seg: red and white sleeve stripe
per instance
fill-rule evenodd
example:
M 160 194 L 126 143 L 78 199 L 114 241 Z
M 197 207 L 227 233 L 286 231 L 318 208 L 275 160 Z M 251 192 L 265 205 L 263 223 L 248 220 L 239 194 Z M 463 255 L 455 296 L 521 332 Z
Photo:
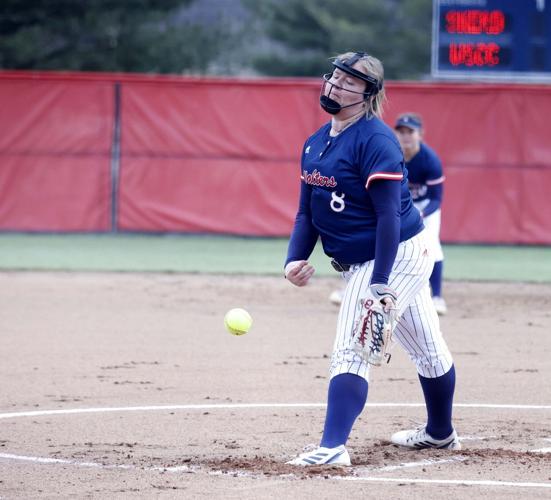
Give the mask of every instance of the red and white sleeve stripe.
M 370 175 L 367 180 L 365 187 L 367 189 L 369 188 L 369 184 L 373 181 L 378 179 L 397 180 L 402 180 L 404 174 L 400 173 L 381 172 L 377 172 L 377 173 Z
M 437 185 L 443 183 L 445 179 L 445 176 L 442 176 L 436 179 L 428 180 L 426 181 L 426 185 L 430 186 L 435 185 Z

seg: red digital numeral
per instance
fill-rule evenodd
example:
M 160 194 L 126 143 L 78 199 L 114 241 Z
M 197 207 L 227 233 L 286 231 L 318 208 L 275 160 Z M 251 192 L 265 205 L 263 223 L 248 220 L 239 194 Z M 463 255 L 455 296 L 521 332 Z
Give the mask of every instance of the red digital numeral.
M 497 10 L 492 11 L 472 10 L 466 10 L 464 11 L 450 11 L 446 13 L 446 30 L 448 33 L 469 34 L 485 34 L 496 35 L 502 33 L 505 28 L 505 16 L 503 11 Z
M 463 65 L 468 66 L 496 66 L 499 62 L 499 54 L 500 46 L 494 43 L 461 43 L 459 44 L 451 43 L 449 47 L 449 62 L 455 66 Z

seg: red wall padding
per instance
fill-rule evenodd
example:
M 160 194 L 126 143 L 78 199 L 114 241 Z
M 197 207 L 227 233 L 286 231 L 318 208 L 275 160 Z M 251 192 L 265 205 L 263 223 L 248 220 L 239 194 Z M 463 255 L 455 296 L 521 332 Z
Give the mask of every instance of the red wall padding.
M 115 107 L 115 81 L 121 85 L 120 117 L 121 121 L 120 177 L 117 193 L 117 230 L 131 231 L 217 233 L 287 237 L 293 225 L 299 187 L 299 158 L 303 141 L 328 118 L 318 107 L 319 81 L 315 79 L 241 80 L 143 76 L 8 72 L 0 74 L 0 230 L 104 231 L 111 229 L 111 153 Z M 440 153 L 446 174 L 442 235 L 445 242 L 516 243 L 551 244 L 551 145 L 548 122 L 551 111 L 551 85 L 451 84 L 392 82 L 387 85 L 388 98 L 385 119 L 391 125 L 400 111 L 421 112 L 426 126 L 426 141 Z
M 0 158 L 0 217 L 1 229 L 19 231 L 107 231 L 110 226 L 110 176 L 107 157 L 86 156 L 16 155 L 2 154 Z
M 91 81 L 55 77 L 42 79 L 29 74 L 13 74 L 0 75 L 0 229 L 23 231 L 105 231 L 110 229 L 110 153 L 113 129 L 113 83 L 108 81 Z
M 302 83 L 297 86 L 274 84 L 253 85 L 239 82 L 206 85 L 199 82 L 167 84 L 162 87 L 148 83 L 126 83 L 122 93 L 122 109 L 123 123 L 119 228 L 126 230 L 169 231 L 229 233 L 251 235 L 288 235 L 294 218 L 299 187 L 299 159 L 303 139 L 317 127 L 317 109 L 309 104 L 317 98 L 317 90 Z
M 267 165 L 265 161 L 230 159 L 212 159 L 207 162 L 203 159 L 190 158 L 180 159 L 166 158 L 159 164 L 158 158 L 124 158 L 122 164 L 120 206 L 119 227 L 124 230 L 167 231 L 230 233 L 245 235 L 289 234 L 289 221 L 294 219 L 296 208 L 285 200 L 295 199 L 299 196 L 295 162 L 278 162 Z
M 394 84 L 389 92 L 390 100 L 385 117 L 391 125 L 399 113 L 411 110 L 422 114 L 426 128 L 425 140 L 436 149 L 442 160 L 446 177 L 442 219 L 442 240 L 450 242 L 551 244 L 551 139 L 545 121 L 551 110 L 551 86 L 462 85 Z
M 311 134 L 317 124 L 317 109 L 310 104 L 317 99 L 318 91 L 303 84 L 297 87 L 278 83 L 257 85 L 236 81 L 222 84 L 193 81 L 184 83 L 125 83 L 122 93 L 122 110 L 124 130 L 122 137 L 122 154 L 143 155 L 159 155 L 198 158 L 234 158 L 274 160 L 296 158 L 306 135 Z

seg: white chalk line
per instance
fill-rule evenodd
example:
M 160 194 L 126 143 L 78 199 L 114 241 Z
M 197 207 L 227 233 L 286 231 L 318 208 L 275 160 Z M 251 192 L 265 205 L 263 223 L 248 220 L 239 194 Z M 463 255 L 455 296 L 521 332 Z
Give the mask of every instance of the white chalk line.
M 165 467 L 154 466 L 148 467 L 140 467 L 130 464 L 104 464 L 93 462 L 82 462 L 75 460 L 63 459 L 46 457 L 42 457 L 19 455 L 4 453 L 0 453 L 0 459 L 15 461 L 20 461 L 37 463 L 42 464 L 55 464 L 74 465 L 80 467 L 85 467 L 105 469 L 118 469 L 131 470 L 135 469 L 155 471 L 186 472 L 190 472 L 194 471 L 194 468 L 186 465 L 179 466 Z
M 81 467 L 90 467 L 110 469 L 129 469 L 132 467 L 125 465 L 108 465 L 91 462 L 81 462 L 65 459 L 61 459 L 46 457 L 24 456 L 4 453 L 0 453 L 0 459 L 16 461 L 21 461 L 32 462 L 42 464 L 64 464 L 77 465 Z
M 360 477 L 348 476 L 346 477 L 335 477 L 332 479 L 348 481 L 384 482 L 398 483 L 425 484 L 457 485 L 478 486 L 489 486 L 521 488 L 551 488 L 551 483 L 521 482 L 504 481 L 484 480 L 464 480 L 460 479 L 456 480 L 436 479 L 402 478 L 370 477 Z
M 495 439 L 498 437 L 496 436 L 466 436 L 462 435 L 458 437 L 460 441 L 482 441 L 491 439 Z
M 413 484 L 459 485 L 522 488 L 551 488 L 551 483 L 522 482 L 487 480 L 476 480 L 460 479 L 454 480 L 440 479 L 394 478 L 370 476 L 358 476 L 330 476 L 329 479 L 333 480 L 398 483 Z M 195 468 L 188 466 L 158 467 L 138 467 L 127 464 L 101 464 L 93 462 L 81 462 L 73 460 L 41 457 L 23 456 L 11 454 L 0 453 L 0 459 L 16 461 L 24 461 L 42 464 L 60 464 L 105 469 L 139 470 L 165 472 L 179 472 L 194 473 L 203 472 Z M 457 457 L 452 460 L 426 460 L 400 464 L 396 466 L 390 466 L 368 470 L 361 468 L 362 472 L 386 472 L 416 466 L 429 466 L 456 461 L 460 461 L 461 457 Z M 206 473 L 214 475 L 236 475 L 242 477 L 253 477 L 255 475 L 241 471 L 226 471 L 214 470 Z
M 326 403 L 240 403 L 222 404 L 195 404 L 142 406 L 118 407 L 79 408 L 67 409 L 23 411 L 17 412 L 0 413 L 0 419 L 6 419 L 24 417 L 36 417 L 40 416 L 94 413 L 122 412 L 143 411 L 202 410 L 250 409 L 271 408 L 326 408 Z M 527 410 L 551 410 L 551 405 L 529 405 L 507 404 L 460 403 L 454 404 L 454 408 L 493 409 Z M 365 408 L 425 408 L 425 403 L 367 403 Z
M 43 464 L 55 464 L 74 465 L 80 467 L 86 467 L 106 469 L 142 470 L 155 471 L 182 472 L 199 472 L 200 466 L 186 466 L 188 465 L 163 467 L 157 466 L 153 466 L 139 467 L 132 464 L 105 464 L 94 462 L 83 462 L 76 460 L 46 457 L 29 456 L 4 453 L 0 453 L 0 459 L 15 461 L 29 462 Z M 467 461 L 467 457 L 461 456 L 457 456 L 449 459 L 425 459 L 414 462 L 406 462 L 395 465 L 380 467 L 362 467 L 354 468 L 356 474 L 362 474 L 376 472 L 389 472 L 402 469 L 416 467 L 438 465 L 455 462 Z M 222 471 L 211 471 L 214 473 L 219 473 Z M 232 473 L 237 471 L 231 471 Z
M 531 450 L 530 451 L 534 453 L 551 453 L 551 447 L 545 447 L 543 448 L 542 448 Z M 551 442 L 551 438 L 543 438 L 544 441 Z
M 395 465 L 392 465 L 374 468 L 358 468 L 357 471 L 359 473 L 374 472 L 390 472 L 403 469 L 416 467 L 438 465 L 449 463 L 458 462 L 462 462 L 468 459 L 467 457 L 461 456 L 457 456 L 449 459 L 440 459 L 436 460 L 426 459 L 418 461 L 412 462 L 406 462 Z
M 240 409 L 263 408 L 323 408 L 327 405 L 323 403 L 256 403 L 226 404 L 198 404 L 151 406 L 116 407 L 82 408 L 1 413 L 0 419 L 54 415 L 116 412 L 143 411 Z M 198 472 L 197 468 L 184 465 L 167 467 L 138 467 L 127 464 L 102 464 L 94 462 L 81 462 L 73 460 L 42 457 L 23 456 L 4 453 L 0 453 L 0 459 L 9 460 L 25 461 L 43 464 L 63 464 L 94 468 L 131 470 L 136 469 L 152 471 L 179 472 Z M 536 483 L 481 480 L 434 480 L 410 478 L 381 478 L 370 476 L 366 477 L 357 475 L 353 477 L 332 477 L 332 479 L 358 481 L 411 483 L 450 484 L 465 485 L 551 488 L 551 483 Z M 363 468 L 358 470 L 365 473 L 380 472 L 389 472 L 412 467 L 427 466 L 465 460 L 461 456 L 452 459 L 438 460 L 425 460 L 372 469 Z M 453 406 L 457 408 L 522 409 L 531 409 L 544 410 L 551 409 L 551 405 L 525 405 L 479 404 L 475 403 L 463 404 L 459 403 Z M 422 403 L 369 403 L 365 406 L 377 408 L 400 407 L 425 407 Z M 483 440 L 493 437 L 465 436 L 460 440 Z M 537 453 L 546 453 L 551 452 L 551 448 L 542 448 L 530 451 Z M 219 471 L 210 471 L 209 474 L 227 474 L 231 472 Z M 232 471 L 239 476 L 249 476 L 242 471 Z M 544 440 L 551 441 L 551 437 Z

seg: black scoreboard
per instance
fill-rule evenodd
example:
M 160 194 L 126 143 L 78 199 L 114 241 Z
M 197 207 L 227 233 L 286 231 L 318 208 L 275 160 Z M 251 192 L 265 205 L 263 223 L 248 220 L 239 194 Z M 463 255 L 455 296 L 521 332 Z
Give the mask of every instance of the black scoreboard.
M 551 81 L 551 0 L 433 0 L 432 76 L 436 78 L 446 78 L 463 79 L 478 78 L 532 80 Z

